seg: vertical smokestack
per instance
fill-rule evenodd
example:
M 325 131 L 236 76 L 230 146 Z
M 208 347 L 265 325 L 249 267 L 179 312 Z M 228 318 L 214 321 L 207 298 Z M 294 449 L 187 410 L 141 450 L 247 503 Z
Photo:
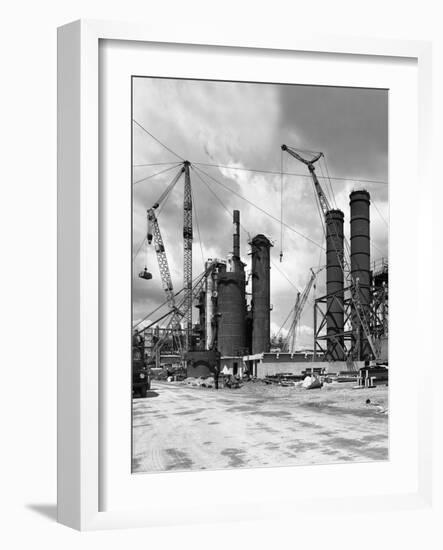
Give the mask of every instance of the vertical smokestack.
M 252 321 L 253 325 L 252 332 L 252 354 L 265 352 L 269 352 L 270 348 L 270 252 L 271 242 L 264 235 L 260 234 L 253 238 L 251 242 L 252 264 Z
M 239 210 L 233 210 L 233 224 L 234 228 L 233 237 L 233 255 L 234 259 L 240 259 L 240 214 Z
M 234 209 L 233 216 L 234 229 L 233 238 L 233 247 L 232 262 L 228 259 L 228 269 L 225 267 L 220 270 L 217 281 L 217 295 L 218 323 L 217 346 L 222 356 L 241 356 L 247 354 L 246 333 L 246 310 L 245 287 L 245 278 L 244 265 L 241 261 L 240 256 L 239 230 L 240 222 L 240 212 Z
M 350 195 L 350 205 L 351 219 L 350 223 L 351 259 L 351 275 L 354 282 L 358 279 L 360 305 L 367 319 L 370 303 L 370 194 L 365 190 L 353 191 Z M 364 360 L 371 359 L 372 355 L 369 343 L 360 324 L 358 317 L 354 311 L 352 318 L 354 337 L 354 345 L 357 345 L 357 358 Z M 358 346 L 357 338 L 360 341 Z
M 237 357 L 245 354 L 247 350 L 246 343 L 246 323 L 245 276 L 244 271 L 227 271 L 224 265 L 220 270 L 217 280 L 217 295 L 218 325 L 217 344 L 218 350 L 222 356 L 233 356 Z
M 327 267 L 327 312 L 326 316 L 327 332 L 327 355 L 329 360 L 336 360 L 341 361 L 345 360 L 344 341 L 343 333 L 344 331 L 344 278 L 342 266 L 343 266 L 343 225 L 344 215 L 342 211 L 338 210 L 329 210 L 326 215 L 326 245 Z

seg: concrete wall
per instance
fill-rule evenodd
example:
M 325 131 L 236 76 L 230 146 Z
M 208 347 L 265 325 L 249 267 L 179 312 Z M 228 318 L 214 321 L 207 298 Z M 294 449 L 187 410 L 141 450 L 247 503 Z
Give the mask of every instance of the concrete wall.
M 280 373 L 300 374 L 307 369 L 316 368 L 324 368 L 326 373 L 336 373 L 349 370 L 346 362 L 339 361 L 333 362 L 326 362 L 322 361 L 314 362 L 310 361 L 308 362 L 293 362 L 263 363 L 259 362 L 257 365 L 257 378 L 263 378 L 269 375 L 274 375 Z M 364 366 L 364 362 L 356 362 L 355 364 L 357 369 Z
M 303 353 L 299 353 L 292 355 L 292 358 L 290 353 L 284 353 L 280 352 L 280 353 L 271 352 L 269 353 L 264 353 L 262 361 L 264 363 L 275 363 L 277 364 L 286 363 L 290 364 L 295 363 L 301 363 L 299 362 L 305 363 L 311 360 L 309 356 L 308 357 Z
M 263 378 L 269 375 L 274 375 L 280 373 L 302 374 L 300 373 L 305 370 L 307 365 L 310 367 L 315 364 L 311 362 L 308 363 L 304 362 L 280 362 L 276 363 L 269 362 L 265 363 L 257 363 L 257 378 Z

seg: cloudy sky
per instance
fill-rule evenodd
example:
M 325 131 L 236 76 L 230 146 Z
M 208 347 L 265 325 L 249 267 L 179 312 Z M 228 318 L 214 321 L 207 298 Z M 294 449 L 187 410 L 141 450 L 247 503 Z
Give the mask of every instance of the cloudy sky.
M 134 123 L 133 128 L 133 316 L 136 323 L 165 300 L 154 249 L 142 243 L 146 233 L 146 209 L 151 207 L 178 171 L 173 165 L 183 158 L 196 164 L 191 176 L 194 204 L 193 276 L 203 272 L 203 260 L 210 257 L 224 258 L 232 249 L 232 209 L 241 211 L 241 255 L 249 270 L 250 262 L 248 239 L 258 233 L 263 233 L 273 240 L 271 274 L 272 330 L 277 333 L 295 301 L 297 289 L 303 290 L 309 278 L 309 268 L 325 264 L 323 228 L 316 204 L 311 180 L 306 166 L 286 154 L 282 156 L 280 146 L 284 143 L 305 150 L 322 151 L 327 160 L 317 163 L 317 174 L 339 178 L 321 181 L 331 203 L 345 212 L 345 233 L 349 231 L 349 193 L 355 188 L 366 188 L 371 194 L 372 261 L 388 255 L 388 92 L 383 90 L 357 89 L 145 78 L 133 78 L 133 119 L 170 149 L 164 147 Z M 159 216 L 159 222 L 166 248 L 175 290 L 182 289 L 182 270 L 183 178 L 169 196 Z M 304 310 L 298 341 L 301 346 L 312 346 L 312 300 Z M 283 176 L 283 221 L 291 228 L 285 228 L 281 237 L 281 211 L 281 163 L 284 171 L 299 174 Z M 325 288 L 325 271 L 318 275 L 316 296 L 323 295 Z M 152 281 L 144 281 L 137 276 L 146 264 L 153 275 Z M 237 169 L 239 168 L 278 172 L 271 174 Z M 164 174 L 147 177 L 169 168 Z M 283 250 L 283 262 L 279 261 L 281 246 Z M 160 310 L 152 319 L 167 310 Z

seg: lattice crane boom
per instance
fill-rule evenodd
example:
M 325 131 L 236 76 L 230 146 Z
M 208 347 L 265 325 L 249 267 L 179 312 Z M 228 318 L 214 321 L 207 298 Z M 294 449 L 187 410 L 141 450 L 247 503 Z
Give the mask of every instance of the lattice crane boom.
M 191 308 L 193 305 L 194 301 L 196 301 L 204 285 L 205 279 L 214 268 L 216 262 L 212 262 L 198 278 L 195 282 L 192 292 L 192 297 Z M 165 328 L 164 335 L 156 344 L 153 351 L 153 354 L 162 347 L 167 337 L 167 329 L 174 328 L 173 322 L 174 318 L 172 315 L 169 319 Z M 184 298 L 177 309 L 180 312 L 180 316 L 183 317 L 186 315 L 186 308 L 184 304 Z M 178 346 L 181 351 L 181 343 L 180 336 L 176 334 L 176 339 Z M 168 315 L 164 315 L 146 328 L 148 328 L 160 320 L 164 318 Z M 174 337 L 174 330 L 173 335 Z
M 172 326 L 174 327 L 179 324 L 182 317 L 182 314 L 176 304 L 172 281 L 165 248 L 160 229 L 154 208 L 150 208 L 147 213 L 148 221 L 148 232 L 147 236 L 148 244 L 151 244 L 153 240 L 163 288 L 167 298 L 168 305 L 173 314 Z
M 180 324 L 182 315 L 176 304 L 172 281 L 165 248 L 155 211 L 166 197 L 179 180 L 182 175 L 185 171 L 185 167 L 183 165 L 167 188 L 153 205 L 147 212 L 148 229 L 147 230 L 147 241 L 149 246 L 153 240 L 163 288 L 165 292 L 169 308 L 173 312 L 172 319 L 172 326 L 175 327 Z
M 192 254 L 193 232 L 192 209 L 192 197 L 190 173 L 190 162 L 185 160 L 184 165 L 185 180 L 184 187 L 184 196 L 183 211 L 184 215 L 183 222 L 183 241 L 184 245 L 183 262 L 184 313 L 185 343 L 185 348 L 189 349 L 190 345 L 192 326 Z
M 298 292 L 294 310 L 293 318 L 289 329 L 288 334 L 283 346 L 283 351 L 291 352 L 291 354 L 295 353 L 296 341 L 296 334 L 300 319 L 316 277 L 318 273 L 324 269 L 323 267 L 314 272 L 311 267 L 311 276 L 307 284 L 302 293 Z
M 286 152 L 307 166 L 311 174 L 318 197 L 324 217 L 328 211 L 332 209 L 327 198 L 320 184 L 316 175 L 315 170 L 314 164 L 323 156 L 323 153 L 319 152 L 310 160 L 305 159 L 294 150 L 286 145 L 282 145 L 282 150 Z

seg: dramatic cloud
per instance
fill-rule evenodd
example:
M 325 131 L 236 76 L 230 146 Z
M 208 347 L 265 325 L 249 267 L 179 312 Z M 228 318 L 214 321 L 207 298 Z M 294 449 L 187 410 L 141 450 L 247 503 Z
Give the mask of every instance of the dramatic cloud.
M 297 290 L 302 290 L 310 278 L 310 270 L 325 263 L 323 230 L 312 186 L 306 167 L 280 150 L 281 143 L 325 153 L 327 164 L 322 160 L 317 169 L 318 175 L 342 178 L 332 181 L 333 196 L 328 181 L 321 180 L 332 203 L 345 212 L 345 232 L 349 229 L 349 192 L 363 186 L 370 191 L 373 202 L 371 209 L 372 260 L 388 255 L 388 186 L 383 183 L 357 183 L 355 179 L 387 182 L 388 173 L 388 100 L 387 91 L 298 86 L 135 78 L 133 99 L 134 119 L 161 142 L 155 140 L 134 123 L 133 134 L 133 175 L 134 183 L 133 226 L 134 280 L 134 321 L 148 316 L 152 321 L 165 312 L 165 308 L 151 314 L 165 299 L 153 248 L 141 245 L 146 233 L 146 211 L 158 198 L 178 171 L 172 164 L 188 158 L 195 166 L 191 173 L 195 211 L 194 220 L 193 276 L 203 272 L 203 261 L 209 257 L 224 258 L 232 249 L 232 209 L 241 210 L 241 249 L 243 262 L 250 264 L 248 239 L 258 233 L 264 233 L 273 241 L 271 278 L 272 330 L 277 333 L 295 301 Z M 165 243 L 175 290 L 182 289 L 182 269 L 183 180 L 179 180 L 158 217 Z M 301 320 L 299 339 L 301 345 L 312 345 L 312 292 Z M 325 290 L 325 271 L 319 274 L 315 291 L 319 297 Z M 145 281 L 137 276 L 146 264 L 153 275 L 153 280 Z M 285 171 L 301 175 L 280 177 L 281 165 Z M 143 179 L 170 167 L 168 171 L 148 179 Z M 278 262 L 281 247 L 283 251 L 283 262 Z M 274 173 L 252 172 L 250 168 Z M 286 227 L 278 223 L 282 216 Z

